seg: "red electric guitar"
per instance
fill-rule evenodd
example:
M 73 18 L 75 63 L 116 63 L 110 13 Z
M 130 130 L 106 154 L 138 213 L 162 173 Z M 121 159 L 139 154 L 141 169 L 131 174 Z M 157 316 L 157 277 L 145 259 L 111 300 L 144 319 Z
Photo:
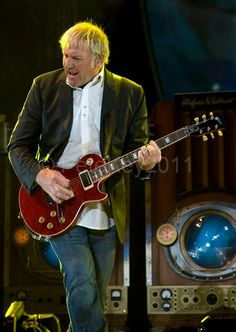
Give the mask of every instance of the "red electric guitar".
M 19 192 L 19 200 L 20 214 L 24 221 L 26 227 L 33 237 L 39 239 L 44 239 L 49 237 L 61 235 L 72 227 L 76 222 L 78 216 L 85 205 L 90 202 L 100 202 L 106 200 L 108 195 L 100 190 L 100 184 L 113 174 L 126 168 L 137 162 L 138 158 L 138 149 L 137 149 L 111 161 L 107 162 L 97 154 L 89 154 L 82 157 L 76 165 L 70 169 L 63 169 L 54 167 L 70 180 L 70 185 L 74 193 L 74 197 L 60 204 L 54 203 L 42 189 L 32 196 L 21 186 Z M 171 145 L 191 135 L 207 137 L 205 136 L 216 131 L 222 136 L 221 128 L 223 128 L 222 120 L 220 116 L 214 116 L 211 112 L 209 118 L 203 116 L 201 122 L 197 117 L 194 124 L 184 127 L 156 140 L 156 144 L 162 149 Z

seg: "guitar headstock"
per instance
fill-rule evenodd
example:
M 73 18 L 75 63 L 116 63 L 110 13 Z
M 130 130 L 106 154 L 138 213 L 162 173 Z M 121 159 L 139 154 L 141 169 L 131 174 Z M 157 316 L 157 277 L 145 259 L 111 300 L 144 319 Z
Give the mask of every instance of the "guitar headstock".
M 202 136 L 203 140 L 206 141 L 208 140 L 208 135 L 210 135 L 212 139 L 213 138 L 215 137 L 215 133 L 219 134 L 217 135 L 219 136 L 223 136 L 223 132 L 222 131 L 225 127 L 224 121 L 222 116 L 218 114 L 215 116 L 212 111 L 211 113 L 210 111 L 208 119 L 204 113 L 201 118 L 197 117 L 193 120 L 195 120 L 195 124 L 192 125 L 187 128 L 190 130 L 190 135 L 201 136 Z

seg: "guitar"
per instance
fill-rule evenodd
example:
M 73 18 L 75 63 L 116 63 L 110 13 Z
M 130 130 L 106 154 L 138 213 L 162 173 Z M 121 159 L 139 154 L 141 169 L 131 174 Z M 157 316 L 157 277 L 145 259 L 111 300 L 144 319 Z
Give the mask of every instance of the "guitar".
M 70 180 L 70 186 L 74 193 L 74 197 L 60 204 L 56 204 L 41 188 L 36 194 L 31 195 L 21 186 L 19 192 L 19 200 L 20 214 L 24 221 L 26 227 L 33 237 L 40 240 L 47 239 L 54 236 L 58 236 L 69 230 L 76 222 L 78 216 L 86 204 L 90 202 L 100 202 L 105 201 L 108 197 L 107 193 L 100 191 L 100 184 L 115 173 L 124 169 L 132 165 L 138 161 L 138 154 L 139 148 L 111 161 L 107 162 L 97 154 L 88 154 L 82 157 L 76 165 L 70 169 L 63 169 L 54 167 Z M 206 140 L 208 134 L 215 135 L 213 134 L 216 130 L 221 137 L 222 134 L 223 122 L 220 116 L 215 116 L 211 112 L 208 120 L 204 114 L 201 122 L 197 117 L 194 124 L 183 127 L 155 141 L 160 149 L 167 147 L 192 135 L 201 136 Z

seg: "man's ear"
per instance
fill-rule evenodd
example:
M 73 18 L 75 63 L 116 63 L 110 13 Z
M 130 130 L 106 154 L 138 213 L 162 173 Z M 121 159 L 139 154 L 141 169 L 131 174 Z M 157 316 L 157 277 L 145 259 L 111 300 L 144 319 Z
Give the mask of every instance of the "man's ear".
M 104 61 L 104 55 L 100 55 L 96 57 L 95 61 L 96 65 L 100 66 L 103 65 Z

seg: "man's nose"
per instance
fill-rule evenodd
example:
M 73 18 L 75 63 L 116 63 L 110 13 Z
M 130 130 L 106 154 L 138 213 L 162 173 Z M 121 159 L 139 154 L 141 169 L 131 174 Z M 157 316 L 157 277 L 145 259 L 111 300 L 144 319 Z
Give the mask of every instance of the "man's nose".
M 73 59 L 69 58 L 68 57 L 65 61 L 65 63 L 66 67 L 70 69 L 74 67 L 74 64 Z

